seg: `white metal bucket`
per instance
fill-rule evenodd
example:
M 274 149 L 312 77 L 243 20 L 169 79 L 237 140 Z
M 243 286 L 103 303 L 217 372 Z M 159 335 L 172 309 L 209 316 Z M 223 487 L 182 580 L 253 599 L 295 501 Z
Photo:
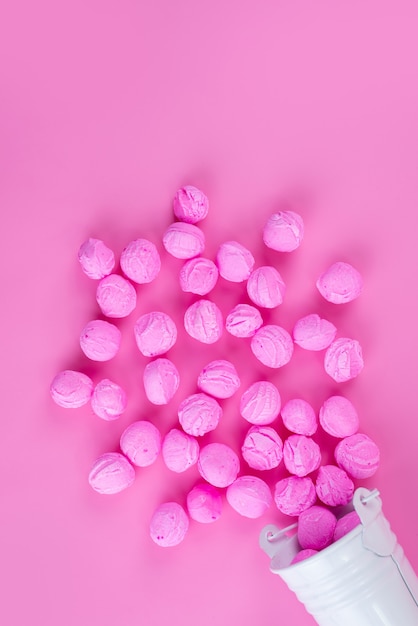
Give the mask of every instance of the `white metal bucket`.
M 382 503 L 377 490 L 371 491 L 360 487 L 354 494 L 353 505 L 361 520 L 361 524 L 339 540 L 315 555 L 294 565 L 289 564 L 300 549 L 296 533 L 297 523 L 282 530 L 273 525 L 266 526 L 260 534 L 260 546 L 271 558 L 270 569 L 284 580 L 320 626 L 418 626 L 418 579 L 382 512 Z

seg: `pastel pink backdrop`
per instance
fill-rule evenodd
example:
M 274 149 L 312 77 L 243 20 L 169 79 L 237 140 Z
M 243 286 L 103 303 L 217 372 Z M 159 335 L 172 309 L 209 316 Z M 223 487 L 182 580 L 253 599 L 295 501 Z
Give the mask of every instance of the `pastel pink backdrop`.
M 270 573 L 268 559 L 258 548 L 258 532 L 267 522 L 285 522 L 273 509 L 258 521 L 245 520 L 225 505 L 222 518 L 211 526 L 192 524 L 185 543 L 169 551 L 158 548 L 148 539 L 148 521 L 155 506 L 164 499 L 182 500 L 197 476 L 194 470 L 177 482 L 160 462 L 138 474 L 135 486 L 115 497 L 98 497 L 87 484 L 88 469 L 99 453 L 116 449 L 119 435 L 129 422 L 152 413 L 140 387 L 141 360 L 130 343 L 128 319 L 121 358 L 101 370 L 127 385 L 131 406 L 121 420 L 108 424 L 92 416 L 88 407 L 71 413 L 53 405 L 48 393 L 49 382 L 59 369 L 77 366 L 96 373 L 79 352 L 77 338 L 84 323 L 96 314 L 93 283 L 83 276 L 75 258 L 79 245 L 88 236 L 104 237 L 118 255 L 128 240 L 144 234 L 158 243 L 171 218 L 171 199 L 178 186 L 191 182 L 207 192 L 212 208 L 204 226 L 212 257 L 220 241 L 235 238 L 269 261 L 276 259 L 288 286 L 289 306 L 277 315 L 290 330 L 293 318 L 320 306 L 339 324 L 340 333 L 358 337 L 364 346 L 366 367 L 359 379 L 340 388 L 358 407 L 362 428 L 381 446 L 382 467 L 366 484 L 380 489 L 386 514 L 414 567 L 418 569 L 417 424 L 417 332 L 418 75 L 417 2 L 364 0 L 345 3 L 330 0 L 192 1 L 75 0 L 66 2 L 16 0 L 2 5 L 0 24 L 0 190 L 2 275 L 1 406 L 1 585 L 0 622 L 6 626 L 161 626 L 168 623 L 184 626 L 312 625 L 313 620 L 281 581 Z M 318 274 L 336 258 L 352 262 L 364 274 L 365 290 L 360 299 L 342 311 L 321 306 L 313 285 Z M 260 230 L 268 214 L 289 202 L 306 220 L 306 237 L 299 251 L 284 261 L 262 250 Z M 295 361 L 275 377 L 285 399 L 300 392 L 316 406 L 337 387 L 322 372 L 319 357 L 296 352 Z M 176 311 L 174 283 L 169 274 L 181 265 L 164 257 L 165 267 L 155 294 L 146 290 L 138 309 L 166 301 L 167 310 Z M 172 352 L 185 372 L 183 391 L 192 387 L 195 370 L 207 357 L 189 340 L 186 353 Z M 248 352 L 237 352 L 242 377 L 247 383 L 258 369 Z M 166 430 L 175 417 L 170 408 L 161 412 L 161 427 Z M 227 309 L 229 296 L 224 284 L 218 293 Z M 226 425 L 220 433 L 237 443 Z

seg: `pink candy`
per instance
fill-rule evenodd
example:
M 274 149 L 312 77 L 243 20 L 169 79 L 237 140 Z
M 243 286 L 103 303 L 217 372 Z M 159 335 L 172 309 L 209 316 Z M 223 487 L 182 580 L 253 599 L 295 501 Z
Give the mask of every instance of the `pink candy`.
M 255 333 L 263 324 L 263 319 L 257 308 L 247 304 L 237 304 L 227 316 L 225 326 L 227 331 L 234 336 L 244 338 L 252 337 Z
M 318 424 L 315 412 L 311 405 L 303 399 L 291 399 L 282 407 L 281 414 L 284 426 L 290 431 L 299 434 L 309 436 L 313 435 L 317 430 Z
M 104 242 L 98 239 L 90 238 L 82 244 L 78 253 L 78 258 L 83 271 L 89 278 L 96 279 L 100 279 L 111 273 L 115 265 L 115 259 L 113 251 L 104 244 Z
M 380 454 L 378 446 L 366 435 L 357 433 L 340 441 L 336 447 L 335 452 L 335 458 L 338 465 L 354 478 L 368 478 L 374 475 L 378 468 L 380 463 Z
M 272 504 L 272 497 L 269 486 L 260 478 L 253 476 L 242 476 L 238 478 L 227 488 L 226 495 L 227 500 L 233 509 L 243 516 L 249 518 L 254 519 L 262 516 Z
M 274 267 L 268 266 L 263 266 L 253 271 L 249 277 L 247 283 L 247 293 L 252 302 L 258 306 L 266 308 L 274 308 L 282 304 L 285 292 L 285 284 L 280 274 Z
M 277 251 L 288 252 L 292 251 L 298 248 L 303 238 L 304 228 L 302 217 L 293 211 L 283 211 L 273 214 L 268 220 L 263 231 L 263 239 L 266 246 Z
M 136 307 L 137 298 L 135 289 L 129 281 L 122 277 L 116 274 L 112 274 L 102 279 L 97 287 L 96 298 L 99 306 L 103 314 L 108 317 L 115 318 L 122 318 L 128 316 Z
M 336 340 L 330 345 L 325 354 L 324 363 L 325 371 L 337 382 L 345 382 L 356 377 L 362 371 L 364 364 L 361 347 L 358 341 L 346 338 L 341 338 Z
M 212 291 L 216 284 L 218 279 L 219 273 L 218 269 L 213 261 L 203 257 L 196 257 L 186 262 L 180 271 L 179 279 L 181 288 L 184 292 L 188 292 L 200 295 L 205 295 Z
M 306 549 L 321 550 L 332 543 L 335 528 L 337 521 L 336 516 L 329 510 L 319 506 L 313 506 L 300 513 L 298 520 L 298 540 L 302 549 Z
M 141 353 L 145 356 L 152 357 L 164 354 L 173 347 L 177 339 L 177 329 L 175 324 L 171 317 L 163 312 L 155 311 L 142 315 L 136 322 L 134 328 L 134 333 L 137 346 Z
M 293 342 L 291 337 L 287 331 L 279 326 L 275 325 L 265 325 L 258 330 L 251 341 L 251 348 L 253 353 L 260 362 L 270 368 L 280 368 L 289 362 L 293 353 Z
M 127 399 L 125 391 L 117 384 L 108 379 L 103 379 L 98 383 L 94 389 L 91 401 L 92 410 L 97 416 L 107 421 L 111 421 L 120 417 L 126 409 L 127 405 Z
M 277 432 L 272 428 L 267 426 L 252 426 L 249 430 L 245 438 L 243 445 L 241 449 L 243 458 L 251 468 L 262 471 L 273 469 L 279 465 L 283 456 L 283 444 L 281 439 Z
M 250 386 L 243 394 L 240 401 L 240 413 L 244 419 L 253 424 L 264 425 L 269 424 L 275 420 L 279 415 L 281 404 L 281 399 L 280 394 L 276 386 L 272 383 L 268 381 L 257 381 Z
M 181 221 L 193 224 L 202 220 L 207 216 L 209 208 L 209 202 L 207 196 L 202 191 L 195 187 L 190 185 L 187 185 L 177 191 L 173 201 L 173 208 L 175 216 Z
M 297 321 L 293 330 L 293 336 L 295 343 L 306 350 L 319 351 L 328 347 L 335 338 L 337 330 L 335 326 L 330 322 L 324 319 L 322 319 L 316 314 L 311 314 Z
M 129 243 L 122 252 L 120 262 L 123 273 L 133 281 L 139 284 L 143 284 L 152 282 L 160 272 L 161 266 L 161 261 L 160 256 L 156 247 L 153 243 L 145 239 L 138 239 Z
M 55 403 L 64 408 L 78 408 L 88 403 L 91 397 L 93 390 L 93 382 L 88 376 L 80 372 L 70 370 L 66 370 L 57 374 L 54 378 L 50 386 L 50 394 Z
M 326 400 L 320 409 L 319 414 L 319 420 L 322 427 L 326 432 L 335 437 L 341 438 L 353 435 L 358 431 L 359 425 L 359 418 L 356 409 L 348 399 L 342 396 L 332 396 Z
M 198 463 L 198 469 L 200 474 L 207 482 L 216 487 L 226 487 L 233 483 L 237 476 L 240 468 L 239 458 L 233 450 L 225 444 L 219 443 L 211 443 L 201 448 Z
M 206 344 L 212 344 L 219 340 L 222 334 L 223 326 L 223 318 L 221 312 L 215 303 L 205 299 L 201 299 L 190 306 L 186 311 L 184 317 L 184 324 L 186 332 L 195 339 Z
M 80 346 L 85 355 L 92 360 L 97 361 L 107 361 L 113 358 L 119 350 L 121 341 L 121 332 L 116 326 L 108 322 L 101 320 L 93 320 L 86 325 L 81 334 L 80 339 Z
M 189 520 L 187 515 L 182 506 L 175 502 L 167 502 L 160 505 L 153 514 L 150 524 L 150 535 L 153 541 L 158 545 L 162 547 L 172 547 L 177 545 L 183 541 L 186 535 L 189 525 Z
M 172 398 L 178 389 L 180 382 L 180 377 L 176 366 L 169 360 L 165 358 L 159 358 L 146 365 L 143 375 L 143 379 L 146 396 L 151 403 L 158 405 L 163 405 L 168 403 Z
M 237 391 L 240 386 L 240 380 L 234 365 L 230 362 L 225 360 L 215 360 L 206 365 L 198 376 L 197 382 L 199 389 L 217 398 L 223 399 L 230 398 Z
M 204 233 L 195 225 L 183 222 L 175 222 L 167 229 L 163 237 L 163 244 L 168 253 L 177 258 L 182 259 L 190 259 L 203 253 L 205 246 L 205 240 Z
M 337 541 L 350 532 L 355 528 L 361 524 L 360 519 L 356 511 L 352 511 L 341 518 L 337 520 L 337 523 L 334 532 L 333 541 Z
M 179 421 L 184 431 L 189 434 L 195 436 L 202 436 L 216 428 L 222 415 L 222 409 L 218 402 L 213 398 L 203 393 L 198 393 L 187 397 L 180 404 L 178 410 Z
M 330 266 L 319 278 L 316 284 L 319 291 L 324 298 L 328 301 L 337 304 L 341 304 L 349 302 L 353 300 L 359 296 L 363 288 L 363 281 L 359 272 L 348 263 L 338 262 Z
M 121 436 L 120 445 L 122 451 L 134 465 L 141 467 L 145 467 L 154 463 L 158 456 L 161 448 L 161 436 L 159 431 L 156 426 L 150 422 L 145 420 L 139 420 L 128 426 Z
M 319 552 L 316 550 L 310 549 L 306 549 L 298 552 L 298 553 L 292 560 L 290 564 L 291 565 L 292 565 L 296 564 L 313 556 Z
M 134 482 L 135 476 L 135 470 L 126 457 L 119 453 L 105 453 L 97 459 L 92 468 L 89 475 L 89 484 L 94 490 L 101 494 L 115 494 L 129 487 Z
M 305 510 L 312 506 L 316 500 L 316 493 L 314 484 L 311 478 L 307 476 L 305 477 L 292 476 L 280 480 L 275 484 L 274 500 L 276 505 L 280 512 L 290 516 L 298 516 Z
M 253 269 L 255 260 L 250 251 L 236 241 L 229 241 L 222 244 L 218 251 L 216 259 L 220 275 L 225 279 L 229 281 L 238 283 L 247 280 Z
M 309 437 L 295 434 L 290 436 L 285 440 L 283 450 L 283 458 L 286 468 L 290 473 L 300 477 L 303 477 L 319 468 L 321 460 L 321 453 L 318 444 Z
M 183 432 L 178 429 L 173 429 L 168 432 L 163 441 L 162 448 L 162 453 L 163 459 L 167 468 L 176 473 L 181 473 L 185 471 L 190 467 L 196 464 L 199 456 L 199 445 L 197 441 L 194 437 Z
M 210 484 L 198 484 L 187 494 L 187 507 L 189 514 L 192 519 L 201 523 L 212 523 L 220 517 L 222 510 L 222 499 L 218 490 Z
M 344 470 L 332 465 L 326 465 L 319 468 L 316 483 L 316 491 L 319 499 L 325 504 L 332 507 L 348 504 L 352 499 L 354 491 L 354 485 L 352 481 Z

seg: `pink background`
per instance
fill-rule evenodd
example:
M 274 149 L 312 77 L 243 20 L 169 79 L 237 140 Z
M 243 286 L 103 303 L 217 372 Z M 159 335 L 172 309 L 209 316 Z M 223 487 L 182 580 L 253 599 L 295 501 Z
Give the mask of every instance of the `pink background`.
M 341 391 L 357 405 L 363 430 L 377 441 L 382 451 L 382 466 L 374 478 L 363 483 L 381 489 L 385 512 L 414 567 L 418 569 L 417 424 L 417 267 L 418 145 L 417 6 L 415 1 L 356 0 L 344 3 L 331 0 L 192 1 L 76 0 L 69 2 L 15 0 L 2 3 L 0 22 L 0 188 L 2 276 L 1 405 L 1 585 L 0 622 L 6 625 L 79 626 L 246 625 L 309 624 L 315 623 L 280 579 L 270 574 L 268 558 L 258 548 L 258 532 L 267 522 L 285 523 L 274 509 L 257 521 L 246 520 L 225 505 L 223 517 L 210 527 L 193 523 L 184 543 L 170 551 L 159 548 L 148 539 L 148 521 L 156 504 L 168 498 L 183 501 L 197 474 L 175 477 L 160 461 L 138 474 L 134 487 L 114 497 L 99 497 L 86 482 L 91 463 L 104 451 L 117 450 L 119 434 L 134 419 L 150 417 L 165 431 L 175 422 L 175 403 L 157 411 L 144 400 L 141 381 L 142 360 L 129 335 L 136 314 L 121 323 L 125 340 L 119 357 L 98 369 L 80 354 L 77 338 L 83 325 L 97 314 L 93 283 L 82 274 L 75 257 L 80 244 L 88 236 L 104 237 L 118 255 L 129 240 L 142 235 L 161 245 L 161 234 L 172 219 L 171 199 L 178 186 L 189 183 L 202 187 L 210 197 L 211 213 L 203 225 L 211 257 L 222 240 L 234 238 L 253 249 L 259 261 L 276 262 L 289 288 L 282 310 L 268 315 L 290 329 L 298 316 L 318 309 L 338 324 L 340 335 L 356 336 L 363 344 L 366 367 L 360 378 L 339 388 L 322 372 L 321 356 L 296 350 L 294 360 L 280 372 L 270 372 L 285 400 L 297 393 L 312 401 L 317 410 L 329 392 Z M 57 370 L 78 366 L 96 378 L 105 373 L 126 386 L 130 404 L 125 416 L 111 424 L 94 417 L 88 407 L 72 412 L 53 405 L 47 389 Z M 363 273 L 366 289 L 360 299 L 343 309 L 322 305 L 313 284 L 321 271 L 336 259 L 350 261 Z M 262 249 L 260 230 L 268 215 L 288 202 L 305 217 L 306 237 L 299 251 L 286 259 Z M 182 264 L 163 256 L 164 270 L 153 289 L 142 289 L 138 311 L 160 306 L 182 318 L 172 275 Z M 186 348 L 171 351 L 183 374 L 182 395 L 193 388 L 196 373 L 210 352 L 185 338 Z M 226 338 L 211 354 L 231 354 L 246 385 L 261 372 L 246 345 Z M 237 419 L 231 400 L 218 436 L 237 446 L 246 426 Z M 216 292 L 226 312 L 239 290 L 222 283 Z

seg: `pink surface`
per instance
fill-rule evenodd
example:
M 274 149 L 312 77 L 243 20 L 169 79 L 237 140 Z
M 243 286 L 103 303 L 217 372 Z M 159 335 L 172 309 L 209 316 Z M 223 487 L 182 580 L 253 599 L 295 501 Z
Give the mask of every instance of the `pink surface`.
M 323 354 L 295 349 L 291 363 L 269 374 L 284 398 L 303 397 L 317 410 L 328 396 L 342 392 L 359 412 L 361 432 L 368 433 L 381 449 L 381 467 L 364 485 L 380 489 L 386 515 L 414 567 L 418 569 L 416 474 L 418 305 L 416 293 L 418 177 L 417 3 L 413 0 L 372 0 L 348 3 L 300 0 L 195 3 L 190 0 L 144 2 L 97 0 L 64 2 L 16 0 L 2 5 L 0 24 L 0 173 L 2 320 L 1 519 L 1 586 L 0 623 L 15 626 L 165 625 L 276 626 L 281 621 L 298 626 L 313 626 L 313 620 L 279 578 L 270 573 L 268 560 L 258 547 L 258 533 L 266 523 L 288 523 L 274 506 L 259 520 L 244 520 L 225 504 L 221 518 L 212 524 L 191 523 L 184 542 L 165 551 L 151 541 L 148 528 L 153 512 L 161 502 L 177 500 L 182 504 L 199 477 L 195 466 L 174 482 L 162 459 L 138 473 L 134 485 L 117 495 L 101 496 L 89 487 L 87 477 L 95 460 L 106 451 L 117 452 L 120 433 L 135 419 L 156 419 L 163 434 L 175 425 L 172 406 L 154 408 L 145 401 L 140 377 L 146 360 L 128 338 L 141 310 L 155 310 L 163 298 L 166 312 L 182 324 L 174 303 L 181 263 L 164 252 L 161 235 L 173 220 L 172 201 L 177 188 L 190 183 L 208 194 L 211 210 L 201 226 L 206 236 L 205 256 L 213 259 L 222 241 L 239 240 L 264 266 L 280 259 L 280 271 L 288 290 L 279 310 L 263 310 L 264 323 L 278 323 L 290 332 L 297 319 L 314 312 L 335 323 L 341 337 L 355 337 L 362 345 L 366 366 L 357 379 L 338 385 L 323 371 Z M 116 323 L 124 330 L 120 352 L 100 370 L 80 352 L 78 337 L 85 324 L 99 315 L 94 295 L 98 284 L 83 275 L 77 257 L 79 246 L 90 236 L 103 240 L 117 256 L 131 240 L 144 237 L 156 243 L 164 264 L 154 284 L 142 285 L 138 313 Z M 72 412 L 54 405 L 47 388 L 56 373 L 65 369 L 83 370 L 97 383 L 103 376 L 126 386 L 129 407 L 120 419 L 110 423 L 96 418 L 88 405 Z M 224 332 L 217 356 L 208 358 L 205 347 L 182 332 L 183 352 L 173 346 L 173 359 L 189 372 L 182 377 L 182 393 L 194 393 L 196 376 L 205 364 L 229 349 L 245 389 L 266 370 L 250 358 L 247 343 Z M 363 274 L 364 291 L 356 301 L 338 307 L 324 301 L 314 285 L 319 275 L 336 260 L 352 263 Z M 290 206 L 303 216 L 306 233 L 299 249 L 283 257 L 262 245 L 262 227 L 271 214 Z M 234 399 L 227 400 L 219 434 L 233 446 L 249 424 L 231 428 Z M 214 289 L 227 315 L 236 303 L 227 284 L 220 280 Z M 319 443 L 330 445 L 326 434 Z

